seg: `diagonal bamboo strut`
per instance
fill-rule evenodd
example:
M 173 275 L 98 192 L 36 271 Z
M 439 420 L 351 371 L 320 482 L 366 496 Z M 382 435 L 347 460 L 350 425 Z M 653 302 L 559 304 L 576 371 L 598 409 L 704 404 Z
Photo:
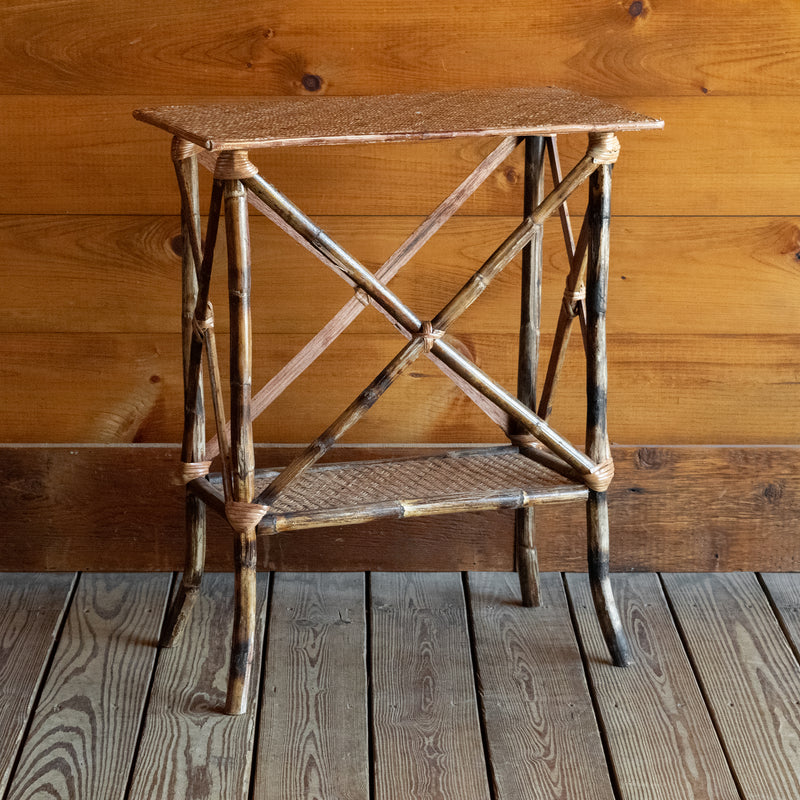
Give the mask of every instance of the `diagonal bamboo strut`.
M 413 312 L 379 283 L 373 275 L 321 231 L 298 209 L 258 176 L 246 180 L 247 186 L 298 232 L 314 244 L 344 276 L 370 295 L 387 312 L 414 337 L 390 363 L 329 427 L 280 473 L 255 501 L 263 506 L 272 503 L 277 495 L 325 454 L 333 445 L 380 397 L 402 371 L 420 355 L 432 329 L 437 335 L 428 348 L 438 354 L 451 369 L 582 474 L 591 472 L 596 465 L 515 398 L 499 386 L 474 364 L 440 338 L 453 322 L 470 307 L 508 263 L 540 232 L 542 223 L 560 207 L 566 197 L 596 169 L 593 159 L 587 154 L 562 182 L 543 200 L 428 324 L 428 334 L 420 321 L 413 329 L 406 322 L 415 318 Z
M 516 137 L 506 137 L 426 219 L 404 242 L 376 272 L 376 279 L 385 283 L 392 279 L 397 273 L 445 223 L 517 146 L 521 140 Z M 333 318 L 252 398 L 251 414 L 254 418 L 264 411 L 358 316 L 365 306 L 359 299 L 353 298 L 347 302 Z M 251 203 L 314 254 L 319 255 L 317 251 L 267 205 L 250 192 Z M 220 449 L 218 435 L 207 444 L 207 458 L 213 458 Z M 212 165 L 210 154 L 201 160 L 208 166 Z
M 554 135 L 546 138 L 546 143 L 552 178 L 554 185 L 560 184 L 562 180 L 562 175 L 557 142 L 557 137 Z M 559 212 L 565 244 L 569 260 L 573 260 L 575 249 L 575 245 L 567 203 L 566 201 L 559 207 Z
M 585 341 L 585 303 L 579 296 L 585 281 L 588 254 L 587 250 L 588 232 L 585 215 L 577 244 L 575 244 L 566 203 L 561 208 L 561 219 L 564 238 L 570 264 L 570 271 L 567 277 L 564 300 L 560 308 L 555 335 L 551 351 L 545 380 L 537 413 L 545 420 L 549 419 L 552 409 L 554 395 L 565 359 L 570 337 L 572 322 L 575 317 L 579 317 Z M 561 172 L 556 137 L 550 137 L 547 142 L 548 153 L 554 182 L 561 182 Z
M 215 244 L 218 230 L 222 198 L 222 186 L 215 181 L 212 190 L 206 236 L 206 246 L 199 262 L 197 299 L 195 309 L 195 321 L 205 320 L 208 303 L 211 271 Z M 199 390 L 203 345 L 203 339 L 193 334 L 190 346 L 187 379 L 188 392 L 185 401 L 185 413 L 190 413 L 195 406 Z M 191 426 L 185 425 L 182 453 L 182 460 L 187 461 L 192 460 L 188 455 L 191 451 Z M 182 195 L 186 191 L 185 176 L 178 170 L 178 180 Z
M 588 256 L 588 232 L 587 219 L 585 216 L 581 229 L 575 252 L 572 259 L 570 271 L 567 277 L 563 301 L 560 307 L 556 331 L 551 351 L 545 380 L 538 409 L 539 416 L 547 420 L 552 410 L 553 399 L 565 358 L 569 342 L 572 322 L 577 315 L 580 319 L 582 330 L 585 326 L 585 306 L 583 300 L 578 299 L 584 287 Z

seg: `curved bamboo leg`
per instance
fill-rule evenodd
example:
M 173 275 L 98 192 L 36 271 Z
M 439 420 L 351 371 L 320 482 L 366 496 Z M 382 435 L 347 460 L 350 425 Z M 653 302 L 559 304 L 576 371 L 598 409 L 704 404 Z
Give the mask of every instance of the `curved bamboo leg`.
M 246 191 L 240 179 L 231 176 L 225 183 L 224 195 L 228 267 L 230 323 L 231 448 L 233 501 L 251 503 L 254 496 L 254 456 L 251 411 L 251 367 L 252 355 L 250 308 L 250 255 Z M 226 713 L 233 715 L 243 714 L 246 709 L 255 643 L 256 599 L 256 529 L 252 526 L 236 530 L 234 538 L 235 584 L 234 614 L 226 707 Z
M 609 653 L 615 666 L 628 666 L 631 662 L 629 645 L 621 621 L 611 586 L 609 571 L 609 530 L 607 494 L 590 491 L 587 503 L 588 555 L 590 582 L 593 600 L 602 632 L 608 647 Z
M 198 295 L 198 270 L 200 265 L 195 262 L 198 252 L 193 244 L 199 241 L 200 231 L 199 194 L 196 154 L 190 149 L 183 153 L 184 157 L 175 159 L 175 167 L 182 198 L 182 229 L 183 243 L 182 282 L 182 318 L 184 397 L 185 401 L 182 458 L 184 462 L 203 461 L 205 451 L 205 415 L 202 383 L 198 369 L 193 369 L 190 362 L 193 338 L 193 323 Z M 189 616 L 200 590 L 205 558 L 206 509 L 204 503 L 186 489 L 185 524 L 186 548 L 185 564 L 180 586 L 172 602 L 162 631 L 161 646 L 170 647 L 176 643 Z
M 601 163 L 591 177 L 589 191 L 589 254 L 587 272 L 586 314 L 587 348 L 587 433 L 586 438 L 588 454 L 597 464 L 611 458 L 606 422 L 607 388 L 606 335 L 606 302 L 608 285 L 610 198 L 612 163 Z M 587 506 L 588 551 L 589 573 L 594 605 L 613 662 L 617 667 L 630 664 L 630 652 L 611 587 L 609 575 L 609 534 L 607 494 L 590 491 Z
M 542 230 L 540 225 L 536 234 L 522 252 L 522 288 L 519 345 L 517 397 L 529 408 L 535 411 L 538 358 L 539 354 L 542 263 Z M 520 583 L 522 605 L 528 607 L 540 606 L 538 557 L 536 549 L 534 507 L 518 508 L 515 515 L 515 561 Z M 528 218 L 544 198 L 543 165 L 545 142 L 544 137 L 527 137 L 525 143 L 524 199 L 524 217 Z

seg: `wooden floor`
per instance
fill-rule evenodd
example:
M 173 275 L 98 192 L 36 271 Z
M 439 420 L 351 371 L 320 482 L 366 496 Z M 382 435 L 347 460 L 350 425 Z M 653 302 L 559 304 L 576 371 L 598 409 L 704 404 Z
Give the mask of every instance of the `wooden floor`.
M 225 686 L 232 576 L 209 575 L 181 645 L 160 652 L 155 645 L 175 576 L 162 574 L 0 574 L 0 797 L 94 800 L 176 798 L 318 800 L 510 800 L 514 798 L 714 800 L 798 800 L 800 793 L 800 575 L 708 574 L 635 574 L 615 576 L 615 588 L 636 661 L 628 670 L 610 667 L 593 613 L 585 575 L 543 575 L 544 605 L 538 609 L 521 609 L 513 574 L 426 574 L 268 574 L 260 577 L 259 619 L 266 636 L 259 651 L 250 714 L 235 719 L 220 714 Z

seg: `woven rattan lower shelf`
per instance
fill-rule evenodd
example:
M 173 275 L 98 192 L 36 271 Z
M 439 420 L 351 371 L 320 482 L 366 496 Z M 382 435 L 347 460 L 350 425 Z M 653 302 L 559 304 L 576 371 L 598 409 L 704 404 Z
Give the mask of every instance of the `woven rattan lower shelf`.
M 467 511 L 524 507 L 546 503 L 586 500 L 588 491 L 584 484 L 569 479 L 524 455 L 515 447 L 493 447 L 489 448 L 453 451 L 433 456 L 363 462 L 349 462 L 323 465 L 310 469 L 278 497 L 258 526 L 260 534 L 327 526 L 359 523 L 388 518 L 401 518 Z M 264 490 L 281 470 L 256 470 L 256 494 Z M 205 482 L 218 491 L 222 481 L 221 474 L 211 474 Z M 192 485 L 209 500 L 201 482 L 196 480 Z M 224 512 L 224 506 L 218 501 L 217 507 Z

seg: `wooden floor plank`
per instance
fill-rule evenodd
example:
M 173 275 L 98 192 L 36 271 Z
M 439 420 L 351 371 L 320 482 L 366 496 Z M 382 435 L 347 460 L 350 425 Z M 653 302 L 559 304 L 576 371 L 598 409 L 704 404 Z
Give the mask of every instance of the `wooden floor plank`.
M 76 579 L 75 573 L 51 574 L 17 574 L 3 574 L 0 578 L 0 683 L 2 699 L 0 706 L 0 797 L 5 792 L 12 768 L 51 652 Z
M 613 583 L 624 627 L 629 636 L 634 664 L 624 669 L 612 666 L 595 616 L 587 575 L 568 575 L 568 586 L 609 751 L 622 800 L 738 800 L 738 793 L 656 575 L 615 575 Z
M 568 800 L 613 800 L 614 796 L 594 712 L 559 572 L 541 575 L 542 605 L 533 609 L 520 606 L 519 583 L 516 573 L 472 573 L 469 577 L 469 601 L 473 621 L 478 673 L 496 800 Z
M 375 800 L 407 800 L 411 798 L 435 798 L 439 800 L 488 800 L 489 791 L 474 687 L 464 597 L 459 573 L 375 573 L 371 580 L 372 657 Z
M 369 796 L 369 749 L 367 729 L 367 691 L 365 596 L 364 573 L 314 574 L 276 574 L 272 596 L 253 800 L 312 800 L 340 798 L 366 800 Z
M 744 800 L 795 800 L 800 793 L 800 668 L 756 578 L 752 573 L 718 574 L 672 574 L 664 576 L 668 593 Z
M 201 592 L 179 642 L 173 648 L 161 651 L 131 789 L 130 800 L 173 798 L 246 798 L 249 787 L 257 708 L 257 691 L 260 674 L 261 636 L 257 636 L 257 646 L 250 688 L 248 712 L 240 716 L 228 716 L 223 713 L 227 681 L 234 577 L 228 573 L 205 575 Z M 257 630 L 264 630 L 269 575 L 258 575 Z
M 793 646 L 796 657 L 800 658 L 800 573 L 765 573 L 761 576 L 774 609 L 780 620 L 785 632 Z
M 9 800 L 38 797 L 59 798 L 99 798 L 123 796 L 128 779 L 155 658 L 157 639 L 172 577 L 166 574 L 133 575 L 113 574 L 91 574 L 81 578 L 9 792 Z

